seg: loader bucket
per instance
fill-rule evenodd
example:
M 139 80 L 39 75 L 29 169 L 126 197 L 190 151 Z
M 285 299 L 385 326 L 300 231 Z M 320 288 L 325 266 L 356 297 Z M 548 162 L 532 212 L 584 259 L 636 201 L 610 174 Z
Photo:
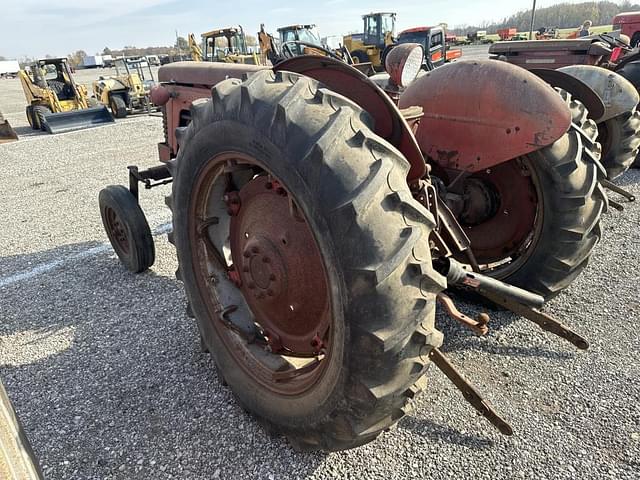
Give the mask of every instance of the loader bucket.
M 45 116 L 44 128 L 49 133 L 53 134 L 88 128 L 107 123 L 115 122 L 107 107 L 101 106 L 78 110 L 49 114 Z
M 0 113 L 0 144 L 18 140 L 18 136 L 11 126 L 7 120 L 3 121 Z

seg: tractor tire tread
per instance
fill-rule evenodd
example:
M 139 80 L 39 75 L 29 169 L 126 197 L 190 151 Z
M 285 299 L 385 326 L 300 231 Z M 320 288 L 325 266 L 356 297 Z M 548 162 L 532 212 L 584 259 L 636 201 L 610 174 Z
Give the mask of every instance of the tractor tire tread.
M 177 203 L 186 193 L 180 192 L 184 166 L 190 143 L 209 122 L 240 122 L 259 132 L 296 162 L 295 168 L 320 215 L 328 222 L 327 234 L 332 240 L 346 286 L 345 323 L 350 330 L 343 367 L 344 383 L 337 402 L 317 418 L 306 418 L 295 424 L 284 424 L 256 411 L 257 406 L 246 404 L 242 391 L 233 391 L 241 404 L 277 432 L 286 436 L 294 447 L 300 450 L 342 450 L 368 443 L 403 417 L 408 402 L 414 397 L 429 362 L 428 352 L 442 343 L 442 336 L 435 328 L 435 295 L 447 283 L 431 266 L 428 237 L 435 220 L 410 196 L 405 179 L 409 165 L 390 144 L 371 133 L 372 119 L 353 102 L 324 88 L 314 80 L 292 73 L 266 70 L 256 73 L 243 82 L 231 78 L 216 85 L 206 109 L 200 105 L 193 111 L 194 120 L 184 132 L 177 160 L 173 194 L 174 229 L 179 262 L 183 266 L 183 238 L 180 228 L 184 221 L 175 221 L 184 209 Z M 190 273 L 183 271 L 185 288 L 196 317 L 200 316 L 197 299 L 190 285 Z M 407 225 L 404 211 L 420 211 L 430 222 Z M 427 252 L 417 260 L 415 252 L 422 248 Z M 432 277 L 425 280 L 425 272 Z

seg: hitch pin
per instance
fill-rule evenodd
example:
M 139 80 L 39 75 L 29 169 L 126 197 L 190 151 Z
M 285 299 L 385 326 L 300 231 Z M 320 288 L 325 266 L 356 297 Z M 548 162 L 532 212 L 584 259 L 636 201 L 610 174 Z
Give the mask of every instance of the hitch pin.
M 483 336 L 487 334 L 489 329 L 488 327 L 489 317 L 486 313 L 482 313 L 477 316 L 475 320 L 472 319 L 459 311 L 451 298 L 447 295 L 443 293 L 438 293 L 437 298 L 438 302 L 443 306 L 449 316 L 470 329 L 480 336 Z
M 431 360 L 449 379 L 461 392 L 466 400 L 481 414 L 504 435 L 513 435 L 513 428 L 495 411 L 488 401 L 486 401 L 474 387 L 452 364 L 439 349 L 433 348 L 429 354 Z

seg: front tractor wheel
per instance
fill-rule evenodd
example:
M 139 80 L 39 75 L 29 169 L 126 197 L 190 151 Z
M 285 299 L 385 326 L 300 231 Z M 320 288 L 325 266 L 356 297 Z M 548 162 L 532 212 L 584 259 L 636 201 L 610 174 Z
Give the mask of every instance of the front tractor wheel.
M 145 216 L 133 194 L 125 187 L 118 185 L 116 186 L 109 186 L 101 190 L 99 196 L 99 204 L 103 225 L 112 246 L 119 259 L 127 269 L 134 273 L 139 273 L 145 271 L 153 265 L 155 258 L 155 248 L 151 232 Z
M 409 400 L 421 389 L 430 350 L 441 343 L 441 335 L 434 329 L 435 293 L 444 287 L 444 279 L 432 269 L 427 239 L 434 224 L 433 216 L 412 198 L 405 180 L 409 163 L 371 131 L 371 119 L 355 104 L 318 86 L 313 79 L 290 73 L 264 70 L 243 82 L 229 78 L 212 89 L 212 100 L 195 102 L 191 109 L 192 124 L 177 131 L 180 144 L 172 192 L 173 227 L 181 278 L 206 349 L 212 353 L 218 370 L 241 404 L 273 429 L 286 435 L 296 447 L 311 450 L 341 450 L 365 444 L 402 417 Z
M 586 118 L 587 112 L 579 102 L 571 102 L 574 122 L 569 131 L 552 145 L 522 157 L 475 174 L 467 179 L 464 186 L 464 205 L 459 208 L 458 217 L 471 241 L 471 247 L 482 272 L 550 299 L 570 285 L 585 268 L 600 237 L 600 217 L 607 207 L 607 197 L 597 179 L 604 174 L 599 165 L 599 147 L 596 142 L 597 130 L 594 123 Z

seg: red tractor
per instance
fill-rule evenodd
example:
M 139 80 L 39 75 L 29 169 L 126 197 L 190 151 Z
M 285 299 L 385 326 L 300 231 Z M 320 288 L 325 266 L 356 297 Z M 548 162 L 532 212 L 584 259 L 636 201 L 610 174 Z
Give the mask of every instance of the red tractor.
M 640 100 L 638 92 L 640 85 L 640 53 L 630 48 L 625 38 L 618 32 L 577 39 L 550 40 L 543 42 L 531 41 L 500 42 L 491 46 L 489 52 L 492 58 L 509 62 L 531 71 L 553 85 L 569 92 L 587 106 L 589 117 L 597 122 L 599 133 L 598 139 L 602 146 L 602 162 L 606 169 L 610 180 L 617 178 L 636 162 L 640 147 L 640 113 L 635 110 Z M 631 195 L 619 191 L 630 199 Z M 594 91 L 599 100 L 593 96 Z
M 435 325 L 436 301 L 455 319 L 483 335 L 487 330 L 487 314 L 473 320 L 459 312 L 444 289 L 462 288 L 529 319 L 583 349 L 589 344 L 581 337 L 539 310 L 546 299 L 569 285 L 585 267 L 600 235 L 599 221 L 608 199 L 597 181 L 601 171 L 594 127 L 580 102 L 563 99 L 551 86 L 527 71 L 502 62 L 455 62 L 417 77 L 425 54 L 418 44 L 400 44 L 387 55 L 388 85 L 383 89 L 352 67 L 331 57 L 299 56 L 272 67 L 207 63 L 176 63 L 162 67 L 152 101 L 163 108 L 165 139 L 159 146 L 161 165 L 145 171 L 130 167 L 130 187 L 109 186 L 100 193 L 100 208 L 106 231 L 119 258 L 134 273 L 150 268 L 154 258 L 152 234 L 137 201 L 139 181 L 149 188 L 172 181 L 167 203 L 174 218 L 169 241 L 175 245 L 189 311 L 197 320 L 203 347 L 212 354 L 222 383 L 229 386 L 243 407 L 302 449 L 342 450 L 369 442 L 400 419 L 426 383 L 424 375 L 431 360 L 448 376 L 477 410 L 506 435 L 513 430 L 438 350 L 444 338 Z

